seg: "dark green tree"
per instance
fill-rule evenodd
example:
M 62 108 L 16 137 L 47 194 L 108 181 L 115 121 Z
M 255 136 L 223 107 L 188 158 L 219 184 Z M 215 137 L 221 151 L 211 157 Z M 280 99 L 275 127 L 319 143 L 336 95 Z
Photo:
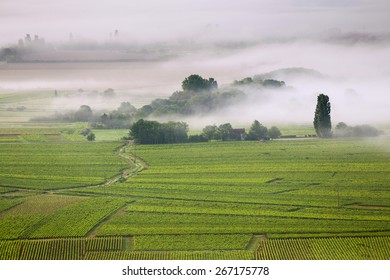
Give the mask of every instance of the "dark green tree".
M 248 134 L 246 140 L 259 140 L 267 137 L 268 135 L 268 131 L 267 127 L 263 126 L 259 121 L 255 120 L 251 126 Z
M 122 102 L 117 110 L 119 113 L 127 115 L 131 115 L 135 113 L 138 110 L 135 107 L 128 102 Z
M 153 112 L 153 110 L 152 106 L 148 105 L 144 105 L 144 106 L 137 110 L 136 115 L 137 118 L 145 118 L 152 114 Z
M 269 88 L 276 88 L 283 87 L 285 86 L 285 82 L 284 81 L 280 81 L 271 79 L 268 79 L 263 81 L 263 86 Z
M 335 130 L 335 136 L 338 137 L 375 137 L 380 135 L 384 133 L 383 132 L 369 125 L 365 125 L 349 126 L 345 123 L 341 122 L 336 125 Z
M 188 125 L 183 122 L 176 122 L 160 123 L 156 121 L 149 121 L 141 119 L 132 125 L 130 132 L 130 138 L 134 139 L 137 143 L 144 144 L 157 144 L 176 143 L 180 143 L 187 142 L 188 138 L 187 131 L 188 133 Z
M 218 127 L 215 125 L 207 125 L 202 131 L 202 135 L 209 140 L 216 140 L 217 138 L 217 133 Z
M 227 141 L 232 139 L 231 135 L 232 129 L 233 129 L 231 124 L 229 123 L 227 123 L 220 125 L 217 130 L 218 138 L 219 139 L 221 139 L 223 141 Z
M 149 121 L 141 119 L 132 125 L 130 132 L 130 137 L 135 140 L 136 140 L 137 143 L 144 144 L 157 144 L 161 143 L 160 140 L 161 140 L 160 131 L 161 124 L 156 121 Z
M 161 125 L 160 129 L 161 133 L 162 138 L 163 136 L 162 143 L 182 143 L 187 141 L 188 139 L 188 125 L 184 122 L 175 122 L 171 121 L 166 123 L 161 124 Z
M 87 135 L 87 140 L 90 141 L 94 141 L 95 139 L 95 134 L 91 132 Z
M 116 94 L 115 93 L 114 89 L 110 88 L 106 89 L 103 93 L 103 97 L 115 97 Z
M 331 116 L 330 118 L 331 107 L 328 96 L 323 94 L 319 94 L 317 98 L 317 104 L 315 112 L 314 122 L 313 123 L 318 137 L 324 138 L 328 138 L 332 136 L 331 127 Z
M 280 131 L 276 126 L 272 126 L 268 131 L 268 134 L 270 138 L 276 139 L 280 137 L 281 136 L 281 132 Z
M 85 122 L 89 121 L 92 117 L 93 116 L 92 109 L 87 105 L 81 105 L 79 109 L 76 111 L 74 116 L 75 120 L 76 121 Z
M 214 78 L 209 78 L 208 80 L 203 78 L 199 75 L 195 74 L 193 74 L 188 77 L 186 77 L 184 81 L 182 83 L 182 89 L 185 91 L 205 91 L 215 89 L 219 88 L 218 87 L 217 81 L 214 80 Z

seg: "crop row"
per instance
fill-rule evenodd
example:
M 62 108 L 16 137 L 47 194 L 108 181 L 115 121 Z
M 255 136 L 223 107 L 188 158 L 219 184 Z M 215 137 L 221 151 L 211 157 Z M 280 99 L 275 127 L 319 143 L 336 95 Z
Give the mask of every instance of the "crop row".
M 142 212 L 132 212 L 128 211 L 123 214 L 113 217 L 99 229 L 98 235 L 103 236 L 109 236 L 117 234 L 122 235 L 147 235 L 170 234 L 215 234 L 230 233 L 241 234 L 257 232 L 262 233 L 266 232 L 271 235 L 276 233 L 293 234 L 315 233 L 320 234 L 334 234 L 346 232 L 350 234 L 371 231 L 385 231 L 389 230 L 389 225 L 388 221 L 380 221 L 336 219 L 325 219 L 299 218 L 266 216 L 226 215 L 202 214 Z
M 76 236 L 84 236 L 96 226 L 104 219 L 119 209 L 125 206 L 126 201 L 120 198 L 98 197 L 75 197 L 59 195 L 41 195 L 28 198 L 22 203 L 2 212 L 0 219 L 0 239 L 35 238 L 69 237 Z
M 212 250 L 244 250 L 252 236 L 251 234 L 198 234 L 196 235 L 146 235 L 134 237 L 134 250 L 139 251 L 148 251 L 152 250 L 155 251 L 196 250 L 208 250 L 212 247 Z
M 107 259 L 112 260 L 249 260 L 253 259 L 254 254 L 250 251 L 244 250 L 233 250 L 231 251 L 133 251 L 103 252 L 90 252 L 86 254 L 85 259 L 94 260 L 103 260 Z
M 0 259 L 19 260 L 17 259 L 46 260 L 86 259 L 95 260 L 104 260 L 108 259 L 117 260 L 125 259 L 134 260 L 236 260 L 264 259 L 269 260 L 390 260 L 390 237 L 352 237 L 322 238 L 272 239 L 260 241 L 258 251 L 246 250 L 183 250 L 179 251 L 175 250 L 169 251 L 158 250 L 150 251 L 134 251 L 126 250 L 123 246 L 123 237 L 105 237 L 103 238 L 78 238 L 33 240 L 0 241 Z
M 122 237 L 106 237 L 104 238 L 75 238 L 59 239 L 35 240 L 0 241 L 0 259 L 5 260 L 74 260 L 83 259 L 87 253 L 95 251 L 108 251 L 113 252 L 122 250 Z
M 21 144 L 14 143 L 0 145 L 0 156 L 2 160 L 0 164 L 0 185 L 37 189 L 54 189 L 95 184 L 103 182 L 105 178 L 112 177 L 127 165 L 115 155 L 114 150 L 118 147 L 118 143 L 55 143 Z
M 19 204 L 20 202 L 21 204 L 21 201 L 16 199 L 1 199 L 0 197 L 0 212 L 1 212 L 14 206 Z
M 143 199 L 128 206 L 128 211 L 139 212 L 178 213 L 201 214 L 243 215 L 248 216 L 263 216 L 284 217 L 299 218 L 336 219 L 373 220 L 385 220 L 390 221 L 390 215 L 384 215 L 379 211 L 373 211 L 369 209 L 361 209 L 357 212 L 355 208 L 346 208 L 316 207 L 311 208 L 307 206 L 305 207 L 258 203 L 245 203 L 223 202 L 216 202 L 164 199 Z
M 389 154 L 361 142 L 350 140 L 337 141 L 309 140 L 307 141 L 276 141 L 263 144 L 253 142 L 192 144 L 180 145 L 137 146 L 137 154 L 148 162 L 149 168 L 126 182 L 118 183 L 110 187 L 107 192 L 114 195 L 135 196 L 142 198 L 128 207 L 125 214 L 112 219 L 99 230 L 98 235 L 111 235 L 115 233 L 130 235 L 243 233 L 266 232 L 273 236 L 278 234 L 301 236 L 369 235 L 373 232 L 389 233 L 390 192 L 388 192 Z M 92 187 L 84 190 L 91 193 L 99 190 Z
M 125 201 L 121 199 L 116 199 L 104 197 L 97 197 L 95 198 L 90 198 L 83 202 L 67 207 L 51 216 L 47 219 L 37 228 L 29 234 L 29 238 L 63 237 L 78 236 L 84 236 L 103 220 L 105 218 L 125 205 Z
M 261 245 L 257 254 L 257 259 L 274 260 L 368 260 L 372 259 L 377 260 L 390 260 L 390 237 L 334 237 L 332 238 L 319 238 L 297 239 L 271 239 Z

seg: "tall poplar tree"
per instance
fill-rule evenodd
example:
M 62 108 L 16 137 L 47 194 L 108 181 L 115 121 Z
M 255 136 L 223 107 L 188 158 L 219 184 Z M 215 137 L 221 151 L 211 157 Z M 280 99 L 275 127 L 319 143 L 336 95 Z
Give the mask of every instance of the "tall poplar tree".
M 313 123 L 318 137 L 324 138 L 328 138 L 332 136 L 331 127 L 331 116 L 330 118 L 331 107 L 328 96 L 323 94 L 319 94 L 317 98 L 317 104 L 315 112 L 314 122 Z

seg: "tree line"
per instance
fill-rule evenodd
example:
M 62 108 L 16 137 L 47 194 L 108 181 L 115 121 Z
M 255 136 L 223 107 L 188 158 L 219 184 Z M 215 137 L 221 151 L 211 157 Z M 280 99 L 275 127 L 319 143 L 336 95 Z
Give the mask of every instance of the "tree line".
M 184 122 L 171 122 L 163 123 L 141 119 L 132 125 L 129 134 L 129 138 L 140 144 L 167 144 L 174 143 L 197 142 L 206 142 L 214 140 L 221 141 L 261 140 L 266 140 L 278 138 L 281 136 L 280 130 L 274 126 L 269 129 L 261 124 L 259 121 L 255 120 L 251 126 L 248 133 L 246 133 L 244 128 L 234 129 L 230 123 L 227 123 L 219 125 L 209 125 L 204 127 L 201 134 L 193 135 L 188 136 L 188 125 Z
M 240 90 L 240 86 L 248 84 L 265 87 L 282 87 L 286 83 L 274 80 L 265 80 L 246 78 L 241 81 L 236 81 L 230 86 L 223 89 L 219 89 L 217 81 L 213 78 L 206 79 L 196 74 L 192 74 L 184 79 L 181 84 L 182 90 L 174 92 L 169 98 L 163 99 L 159 98 L 154 100 L 149 104 L 138 109 L 128 102 L 122 102 L 118 108 L 110 112 L 96 112 L 88 105 L 82 105 L 77 111 L 60 112 L 48 117 L 40 117 L 32 119 L 33 121 L 77 122 L 89 122 L 93 128 L 103 128 L 107 129 L 118 128 L 129 128 L 136 120 L 169 115 L 188 115 L 208 113 L 237 103 L 246 97 L 245 93 Z M 103 97 L 107 98 L 115 96 L 115 91 L 111 88 L 104 91 Z M 57 90 L 54 96 L 58 96 Z

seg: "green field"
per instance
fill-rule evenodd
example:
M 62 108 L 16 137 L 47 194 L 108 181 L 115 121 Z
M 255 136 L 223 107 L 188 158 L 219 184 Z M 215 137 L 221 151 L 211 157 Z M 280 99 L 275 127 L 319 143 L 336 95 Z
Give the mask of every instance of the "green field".
M 126 167 L 126 164 L 117 157 L 114 152 L 118 147 L 119 143 L 42 143 L 31 144 L 7 143 L 0 144 L 0 156 L 2 160 L 0 167 L 0 184 L 2 187 L 47 190 L 71 188 L 102 183 L 108 178 L 120 172 L 121 169 Z
M 390 144 L 388 139 L 371 141 L 350 139 L 335 139 L 285 140 L 264 142 L 221 142 L 167 145 L 125 145 L 120 142 L 95 142 L 49 141 L 13 141 L 0 143 L 0 259 L 389 259 L 390 233 Z M 46 135 L 48 130 L 25 130 L 23 134 Z M 112 137 L 119 134 L 101 132 L 102 137 Z M 3 134 L 11 133 L 3 128 Z

